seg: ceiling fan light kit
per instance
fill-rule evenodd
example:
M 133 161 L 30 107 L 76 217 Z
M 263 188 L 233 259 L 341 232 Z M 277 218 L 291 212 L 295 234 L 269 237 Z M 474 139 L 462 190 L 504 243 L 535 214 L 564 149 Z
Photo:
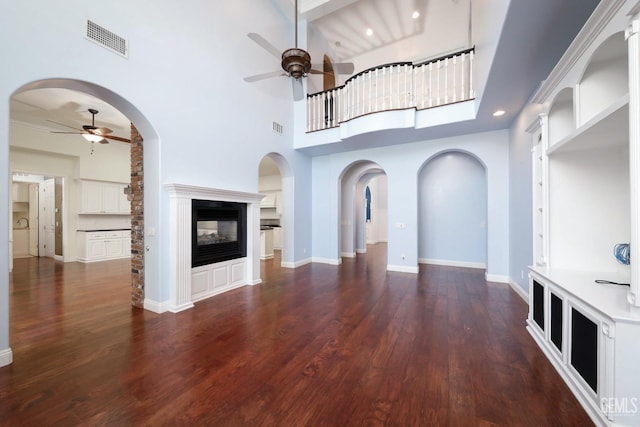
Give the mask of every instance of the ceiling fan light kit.
M 51 133 L 70 134 L 81 134 L 85 140 L 93 143 L 98 142 L 103 144 L 107 144 L 109 143 L 108 139 L 130 143 L 130 139 L 109 135 L 109 134 L 113 132 L 111 129 L 104 127 L 95 127 L 95 115 L 98 114 L 98 110 L 89 108 L 88 110 L 92 115 L 92 120 L 91 125 L 83 125 L 81 129 L 77 129 L 77 132 L 61 131 L 54 131 Z M 75 127 L 49 120 L 47 120 L 53 123 L 74 129 L 76 129 Z

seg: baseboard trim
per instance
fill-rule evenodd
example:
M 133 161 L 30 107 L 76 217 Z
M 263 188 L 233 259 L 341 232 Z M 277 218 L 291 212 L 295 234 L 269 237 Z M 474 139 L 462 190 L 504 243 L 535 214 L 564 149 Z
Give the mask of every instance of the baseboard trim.
M 387 271 L 400 272 L 405 273 L 418 274 L 419 270 L 419 266 L 408 266 L 396 265 L 388 264 L 387 267 Z
M 529 304 L 529 297 L 527 293 L 519 285 L 519 284 L 514 281 L 510 278 L 508 283 L 513 290 L 528 304 Z
M 509 282 L 510 278 L 508 276 L 485 273 L 485 280 L 489 282 L 495 282 L 509 284 Z
M 356 253 L 359 254 L 365 254 L 367 252 L 366 248 L 364 249 L 356 249 Z
M 341 257 L 350 258 L 354 258 L 356 257 L 356 253 L 354 252 L 342 252 L 341 255 Z
M 182 306 L 172 306 L 169 301 L 159 302 L 153 300 L 145 299 L 143 304 L 143 308 L 150 311 L 160 314 L 167 312 L 175 313 L 189 309 L 193 307 L 193 303 L 189 302 L 181 305 Z
M 460 267 L 467 268 L 482 269 L 486 269 L 486 264 L 479 262 L 469 262 L 463 261 L 445 260 L 435 259 L 419 258 L 418 260 L 419 264 L 429 264 L 445 266 Z
M 251 281 L 250 280 L 247 284 L 251 286 L 258 285 L 262 283 L 262 279 L 261 278 Z
M 13 362 L 13 356 L 11 348 L 6 348 L 8 349 L 0 350 L 0 367 L 6 366 L 12 364 Z
M 312 259 L 311 258 L 307 258 L 302 260 L 294 262 L 281 262 L 281 267 L 286 268 L 293 268 L 293 269 L 312 263 Z
M 341 265 L 342 261 L 341 259 L 332 259 L 326 258 L 312 257 L 311 259 L 313 263 L 327 264 L 332 265 Z

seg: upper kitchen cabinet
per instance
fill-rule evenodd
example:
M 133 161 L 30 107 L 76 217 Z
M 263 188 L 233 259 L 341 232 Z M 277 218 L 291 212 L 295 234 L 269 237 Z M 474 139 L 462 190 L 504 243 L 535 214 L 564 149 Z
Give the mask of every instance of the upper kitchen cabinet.
M 101 214 L 130 215 L 130 204 L 125 193 L 126 184 L 110 182 L 86 180 L 78 180 L 79 196 L 79 214 Z

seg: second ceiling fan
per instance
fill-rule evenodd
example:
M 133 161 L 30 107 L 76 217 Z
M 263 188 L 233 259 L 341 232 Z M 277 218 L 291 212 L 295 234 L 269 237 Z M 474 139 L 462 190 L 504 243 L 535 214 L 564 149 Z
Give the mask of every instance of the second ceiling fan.
M 292 78 L 293 95 L 295 100 L 301 100 L 304 95 L 301 79 L 309 74 L 327 74 L 316 68 L 322 68 L 322 64 L 318 65 L 312 64 L 310 54 L 303 49 L 298 48 L 298 0 L 294 1 L 294 17 L 295 47 L 287 49 L 282 52 L 257 33 L 249 33 L 247 36 L 281 61 L 282 70 L 278 70 L 251 76 L 243 78 L 248 82 L 253 82 L 269 78 L 281 76 L 288 76 Z M 335 72 L 339 74 L 352 74 L 354 70 L 354 63 L 339 63 L 332 64 Z

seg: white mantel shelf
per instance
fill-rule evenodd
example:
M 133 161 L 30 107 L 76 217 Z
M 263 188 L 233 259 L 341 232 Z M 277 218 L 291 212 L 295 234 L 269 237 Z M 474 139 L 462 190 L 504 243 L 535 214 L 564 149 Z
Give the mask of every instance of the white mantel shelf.
M 196 199 L 242 203 L 247 203 L 247 245 L 246 270 L 244 275 L 246 282 L 239 285 L 253 285 L 261 283 L 260 274 L 260 260 L 259 251 L 260 203 L 264 195 L 257 193 L 253 193 L 173 183 L 163 185 L 169 195 L 170 205 L 169 213 L 170 229 L 170 295 L 169 301 L 159 303 L 145 301 L 145 307 L 162 307 L 158 312 L 168 311 L 176 313 L 193 307 L 194 303 L 192 289 L 192 241 L 192 200 Z

